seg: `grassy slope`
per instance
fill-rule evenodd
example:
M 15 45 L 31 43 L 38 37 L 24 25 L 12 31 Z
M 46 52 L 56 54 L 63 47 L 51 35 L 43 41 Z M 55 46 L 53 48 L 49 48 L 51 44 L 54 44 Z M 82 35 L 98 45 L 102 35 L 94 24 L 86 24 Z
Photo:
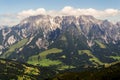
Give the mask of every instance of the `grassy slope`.
M 80 50 L 78 51 L 80 55 L 85 54 L 86 54 L 90 57 L 92 58 L 88 59 L 95 64 L 98 65 L 96 64 L 102 65 L 103 64 L 98 58 L 94 56 L 90 50 Z
M 48 66 L 61 64 L 62 62 L 58 60 L 52 61 L 54 60 L 47 59 L 46 56 L 50 54 L 54 54 L 61 53 L 63 51 L 61 49 L 53 48 L 42 52 L 37 55 L 31 56 L 28 61 L 27 63 L 35 65 Z
M 31 65 L 20 63 L 14 61 L 8 60 L 0 59 L 0 80 L 38 80 L 40 75 L 40 71 L 39 68 Z
M 9 48 L 1 57 L 1 58 L 5 58 L 9 57 L 9 55 L 15 51 L 15 50 L 20 48 L 26 44 L 28 40 L 29 39 L 24 39 L 15 44 L 9 47 Z
M 106 46 L 102 43 L 99 41 L 95 40 L 95 43 L 101 48 L 106 48 Z
M 119 60 L 118 61 L 120 60 L 120 56 L 111 56 L 109 57 L 115 60 Z
M 53 48 L 45 51 L 44 51 L 39 54 L 41 58 L 42 59 L 46 59 L 46 56 L 50 54 L 55 54 L 53 53 L 57 54 L 55 53 L 61 53 L 63 51 L 61 49 Z

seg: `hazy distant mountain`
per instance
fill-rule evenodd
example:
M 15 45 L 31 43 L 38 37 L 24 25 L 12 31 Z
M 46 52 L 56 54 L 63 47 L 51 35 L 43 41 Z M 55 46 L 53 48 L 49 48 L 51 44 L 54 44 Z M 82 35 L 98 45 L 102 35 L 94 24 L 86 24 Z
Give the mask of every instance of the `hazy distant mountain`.
M 1 52 L 2 52 L 0 57 L 3 58 L 11 59 L 25 62 L 36 65 L 45 66 L 57 66 L 59 70 L 60 69 L 64 70 L 65 69 L 78 67 L 82 67 L 86 68 L 87 67 L 103 65 L 109 63 L 120 60 L 120 54 L 119 50 L 120 44 L 120 24 L 119 22 L 115 24 L 112 23 L 106 20 L 99 20 L 89 15 L 82 15 L 77 17 L 75 16 L 58 16 L 54 17 L 47 15 L 39 15 L 37 16 L 32 16 L 25 19 L 20 22 L 19 24 L 12 27 L 2 28 L 0 31 L 0 48 Z

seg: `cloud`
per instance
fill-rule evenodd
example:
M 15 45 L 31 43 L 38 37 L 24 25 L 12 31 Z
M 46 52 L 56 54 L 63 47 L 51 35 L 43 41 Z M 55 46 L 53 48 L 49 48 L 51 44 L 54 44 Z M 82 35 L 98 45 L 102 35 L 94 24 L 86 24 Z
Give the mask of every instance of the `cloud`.
M 102 10 L 98 10 L 91 8 L 87 9 L 83 9 L 77 8 L 78 9 L 68 6 L 66 7 L 65 7 L 60 11 L 62 14 L 69 15 L 73 15 L 77 16 L 82 15 L 91 15 L 97 18 L 100 18 L 103 17 L 101 18 L 112 17 L 120 14 L 120 10 L 114 9 L 108 9 Z
M 97 18 L 102 18 L 100 19 L 104 18 L 103 19 L 108 17 L 112 17 L 116 16 L 120 14 L 120 10 L 116 9 L 112 9 L 98 10 L 92 8 L 86 9 L 75 8 L 70 6 L 67 6 L 62 9 L 58 11 L 52 10 L 47 11 L 43 8 L 41 8 L 34 10 L 30 9 L 30 10 L 23 11 L 19 13 L 18 14 L 19 19 L 20 18 L 24 17 L 22 18 L 35 15 L 37 15 L 41 14 L 46 15 L 56 16 L 59 15 L 57 16 L 62 15 L 73 15 L 77 16 L 82 15 L 91 15 Z
M 18 24 L 20 20 L 17 18 L 17 14 L 1 14 L 0 17 L 0 25 L 7 25 L 12 26 Z
M 32 9 L 20 12 L 19 14 L 18 12 L 18 18 L 21 18 L 19 19 L 24 18 L 30 16 L 38 15 L 41 14 L 46 15 L 46 11 L 47 12 L 44 8 L 38 8 L 40 9 L 32 10 Z
M 14 14 L 0 15 L 0 22 L 2 22 L 2 24 L 8 24 L 8 23 L 12 25 L 16 24 L 21 20 L 27 17 L 37 15 L 41 15 L 39 14 L 46 15 L 56 16 L 71 15 L 77 16 L 82 15 L 91 15 L 95 17 L 95 18 L 102 19 L 107 19 L 113 21 L 120 21 L 119 16 L 120 18 L 120 10 L 116 9 L 112 9 L 98 10 L 91 8 L 86 9 L 76 8 L 69 6 L 64 7 L 63 9 L 56 11 L 58 10 L 47 10 L 43 8 L 39 8 L 34 10 L 34 9 L 25 10 L 20 12 L 17 12 L 19 13 L 12 15 Z M 1 18 L 2 17 L 4 18 Z

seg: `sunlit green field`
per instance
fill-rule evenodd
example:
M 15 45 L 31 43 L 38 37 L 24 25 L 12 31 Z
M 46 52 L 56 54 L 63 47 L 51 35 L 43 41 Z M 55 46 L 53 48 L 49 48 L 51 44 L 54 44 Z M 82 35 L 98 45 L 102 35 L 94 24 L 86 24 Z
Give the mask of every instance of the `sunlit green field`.
M 27 43 L 28 39 L 22 39 L 22 40 L 17 43 L 16 43 L 8 48 L 8 50 L 0 57 L 2 58 L 6 58 L 17 49 L 21 48 L 22 47 Z
M 53 48 L 42 52 L 37 55 L 36 55 L 29 57 L 28 61 L 27 62 L 27 63 L 36 65 L 45 66 L 58 65 L 62 63 L 61 61 L 57 60 L 54 61 L 54 60 L 47 59 L 46 56 L 50 54 L 57 54 L 62 52 L 62 50 L 61 49 Z
M 102 43 L 99 41 L 95 40 L 95 41 L 99 46 L 101 48 L 106 48 L 106 46 Z
M 98 65 L 96 64 L 102 65 L 103 64 L 98 58 L 94 56 L 90 50 L 79 50 L 78 53 L 79 51 L 79 55 L 86 54 L 90 57 L 92 58 L 89 59 L 92 63 Z
M 120 60 L 120 56 L 110 56 L 110 58 L 113 58 L 115 60 Z

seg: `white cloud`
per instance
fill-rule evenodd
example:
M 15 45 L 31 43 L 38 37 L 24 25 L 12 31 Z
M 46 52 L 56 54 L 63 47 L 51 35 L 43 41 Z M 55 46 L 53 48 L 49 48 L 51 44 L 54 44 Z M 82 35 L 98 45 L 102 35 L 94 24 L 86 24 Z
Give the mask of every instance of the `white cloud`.
M 73 15 L 77 16 L 82 15 L 91 15 L 97 18 L 102 19 L 108 19 L 112 21 L 120 21 L 119 16 L 120 18 L 120 10 L 116 9 L 112 9 L 98 10 L 91 8 L 86 9 L 76 8 L 69 6 L 67 6 L 62 9 L 58 11 L 54 10 L 46 10 L 43 8 L 39 8 L 35 10 L 31 9 L 30 10 L 26 10 L 22 11 L 17 14 L 13 16 L 14 15 L 0 15 L 0 17 L 3 16 L 1 17 L 5 17 L 5 19 L 1 18 L 0 21 L 1 23 L 1 20 L 3 24 L 8 24 L 8 23 L 12 25 L 25 18 L 31 16 L 38 15 L 42 14 L 43 15 L 60 16 L 65 15 Z
M 12 26 L 19 23 L 20 20 L 18 19 L 16 14 L 2 14 L 4 15 L 0 15 L 0 25 L 7 25 Z
M 34 10 L 30 9 L 32 10 L 28 10 L 20 12 L 18 15 L 19 18 L 24 17 L 26 17 L 36 15 L 42 14 L 46 15 L 50 15 L 54 16 L 59 15 L 73 15 L 77 16 L 82 15 L 91 15 L 97 18 L 102 18 L 100 19 L 104 18 L 103 19 L 107 17 L 112 17 L 116 16 L 120 14 L 120 10 L 116 9 L 112 9 L 98 10 L 92 8 L 86 9 L 74 8 L 70 6 L 67 6 L 65 7 L 59 11 L 51 10 L 47 11 L 43 8 L 41 8 Z
M 43 8 L 38 8 L 40 9 L 32 10 L 32 9 L 20 12 L 19 14 L 18 12 L 18 18 L 22 19 L 23 18 L 30 16 L 42 14 L 45 15 L 46 14 L 46 10 Z

